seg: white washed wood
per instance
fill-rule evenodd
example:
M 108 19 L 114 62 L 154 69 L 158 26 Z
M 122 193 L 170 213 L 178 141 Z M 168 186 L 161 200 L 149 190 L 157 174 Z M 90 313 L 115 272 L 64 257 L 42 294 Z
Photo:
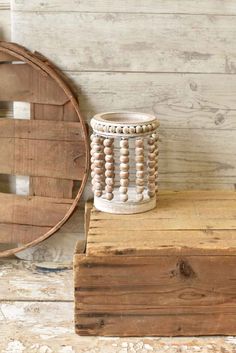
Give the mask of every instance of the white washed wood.
M 57 265 L 40 262 L 41 263 L 10 259 L 0 260 L 0 280 L 1 284 L 0 295 L 0 301 L 28 301 L 32 300 L 39 301 L 46 301 L 55 300 L 72 301 L 73 299 L 73 277 L 72 264 L 57 264 Z M 60 267 L 69 269 L 60 271 Z M 51 264 L 51 270 L 49 269 Z
M 113 110 L 133 110 L 156 114 L 162 127 L 212 129 L 236 129 L 235 113 L 236 107 L 236 81 L 234 75 L 220 74 L 199 74 L 159 73 L 122 73 L 112 72 L 108 73 L 102 72 L 71 72 L 67 71 L 66 73 L 70 79 L 74 82 L 78 90 L 78 94 L 82 111 L 87 119 L 99 112 Z
M 74 332 L 74 325 L 73 321 L 74 311 L 72 277 L 72 271 L 53 272 L 47 273 L 35 270 L 37 264 L 11 260 L 0 261 L 1 288 L 0 293 L 0 351 L 4 353 L 93 353 L 99 352 L 106 353 L 138 353 L 153 352 L 160 353 L 164 352 L 173 353 L 183 352 L 190 353 L 197 352 L 204 353 L 209 352 L 220 353 L 233 352 L 236 342 L 234 337 L 212 337 L 162 338 L 150 338 L 146 337 L 132 338 L 78 337 Z
M 10 0 L 0 0 L 0 11 L 3 10 L 10 10 Z
M 7 5 L 2 5 L 2 7 L 0 3 L 0 40 L 10 40 L 11 38 L 11 27 L 10 14 L 9 5 L 7 8 Z
M 53 12 L 57 11 L 74 12 L 118 12 L 149 13 L 167 13 L 206 14 L 225 14 L 229 15 L 236 14 L 236 5 L 234 0 L 181 0 L 183 1 L 175 0 L 147 0 L 143 1 L 131 0 L 121 0 L 117 1 L 107 0 L 69 0 L 65 1 L 57 0 L 46 0 L 42 1 L 34 0 L 29 1 L 27 0 L 12 0 L 12 6 L 14 10 L 23 11 L 49 11 Z
M 236 35 L 235 16 L 177 15 L 172 15 L 117 13 L 106 14 L 102 13 L 75 13 L 70 11 L 64 12 L 13 12 L 13 36 L 21 43 L 26 43 L 29 48 L 39 50 L 49 57 L 65 70 L 94 71 L 170 72 L 231 73 L 236 73 L 236 46 L 233 45 Z

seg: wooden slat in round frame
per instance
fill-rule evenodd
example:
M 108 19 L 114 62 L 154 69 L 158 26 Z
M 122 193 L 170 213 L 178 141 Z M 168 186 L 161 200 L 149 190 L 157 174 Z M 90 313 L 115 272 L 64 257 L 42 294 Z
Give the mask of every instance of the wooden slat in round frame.
M 4 193 L 0 193 L 0 243 L 12 243 L 21 245 L 0 252 L 0 257 L 9 256 L 41 242 L 56 232 L 68 219 L 75 209 L 83 191 L 88 177 L 89 161 L 89 150 L 87 129 L 80 112 L 79 106 L 75 96 L 58 69 L 44 57 L 37 53 L 32 53 L 25 48 L 14 43 L 0 42 L 0 101 L 20 101 L 30 103 L 31 116 L 30 120 L 0 118 L 0 146 L 5 146 L 0 151 L 0 174 L 21 175 L 29 176 L 30 184 L 30 194 L 26 196 Z M 79 188 L 75 197 L 73 197 L 74 181 L 79 181 Z

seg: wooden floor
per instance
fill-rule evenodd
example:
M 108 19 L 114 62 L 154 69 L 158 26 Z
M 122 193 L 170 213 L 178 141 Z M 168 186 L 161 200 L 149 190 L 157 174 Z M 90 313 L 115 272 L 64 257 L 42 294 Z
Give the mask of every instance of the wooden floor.
M 108 353 L 141 353 L 145 352 L 192 353 L 197 352 L 204 353 L 209 352 L 230 353 L 236 351 L 236 337 L 215 337 L 163 338 L 124 338 L 80 337 L 74 334 L 73 319 L 73 272 L 70 265 L 50 263 L 33 263 L 12 259 L 0 261 L 0 353 L 7 353 L 93 353 L 97 352 Z

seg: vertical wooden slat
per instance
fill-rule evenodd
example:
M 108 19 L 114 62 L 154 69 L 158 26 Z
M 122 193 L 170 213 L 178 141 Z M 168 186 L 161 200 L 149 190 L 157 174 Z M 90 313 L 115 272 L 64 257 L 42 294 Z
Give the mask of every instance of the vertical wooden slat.
M 54 197 L 73 198 L 73 187 L 74 183 L 72 180 L 54 179 L 49 178 L 31 177 L 30 180 L 30 194 L 37 196 L 48 196 L 50 195 Z M 55 120 L 55 125 L 57 121 L 74 121 L 74 113 L 70 114 L 67 111 L 67 114 L 64 114 L 64 106 L 48 105 L 35 104 L 31 104 L 31 119 L 40 120 Z

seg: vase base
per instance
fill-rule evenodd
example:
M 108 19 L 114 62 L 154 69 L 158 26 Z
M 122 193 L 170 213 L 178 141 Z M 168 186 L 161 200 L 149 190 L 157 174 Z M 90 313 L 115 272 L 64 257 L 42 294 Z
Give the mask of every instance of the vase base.
M 145 200 L 141 202 L 135 202 L 129 201 L 125 202 L 117 201 L 111 200 L 113 201 L 109 201 L 101 197 L 96 197 L 95 195 L 94 200 L 94 205 L 96 209 L 105 212 L 109 213 L 122 214 L 130 214 L 141 213 L 154 209 L 156 206 L 156 197 L 151 198 Z

